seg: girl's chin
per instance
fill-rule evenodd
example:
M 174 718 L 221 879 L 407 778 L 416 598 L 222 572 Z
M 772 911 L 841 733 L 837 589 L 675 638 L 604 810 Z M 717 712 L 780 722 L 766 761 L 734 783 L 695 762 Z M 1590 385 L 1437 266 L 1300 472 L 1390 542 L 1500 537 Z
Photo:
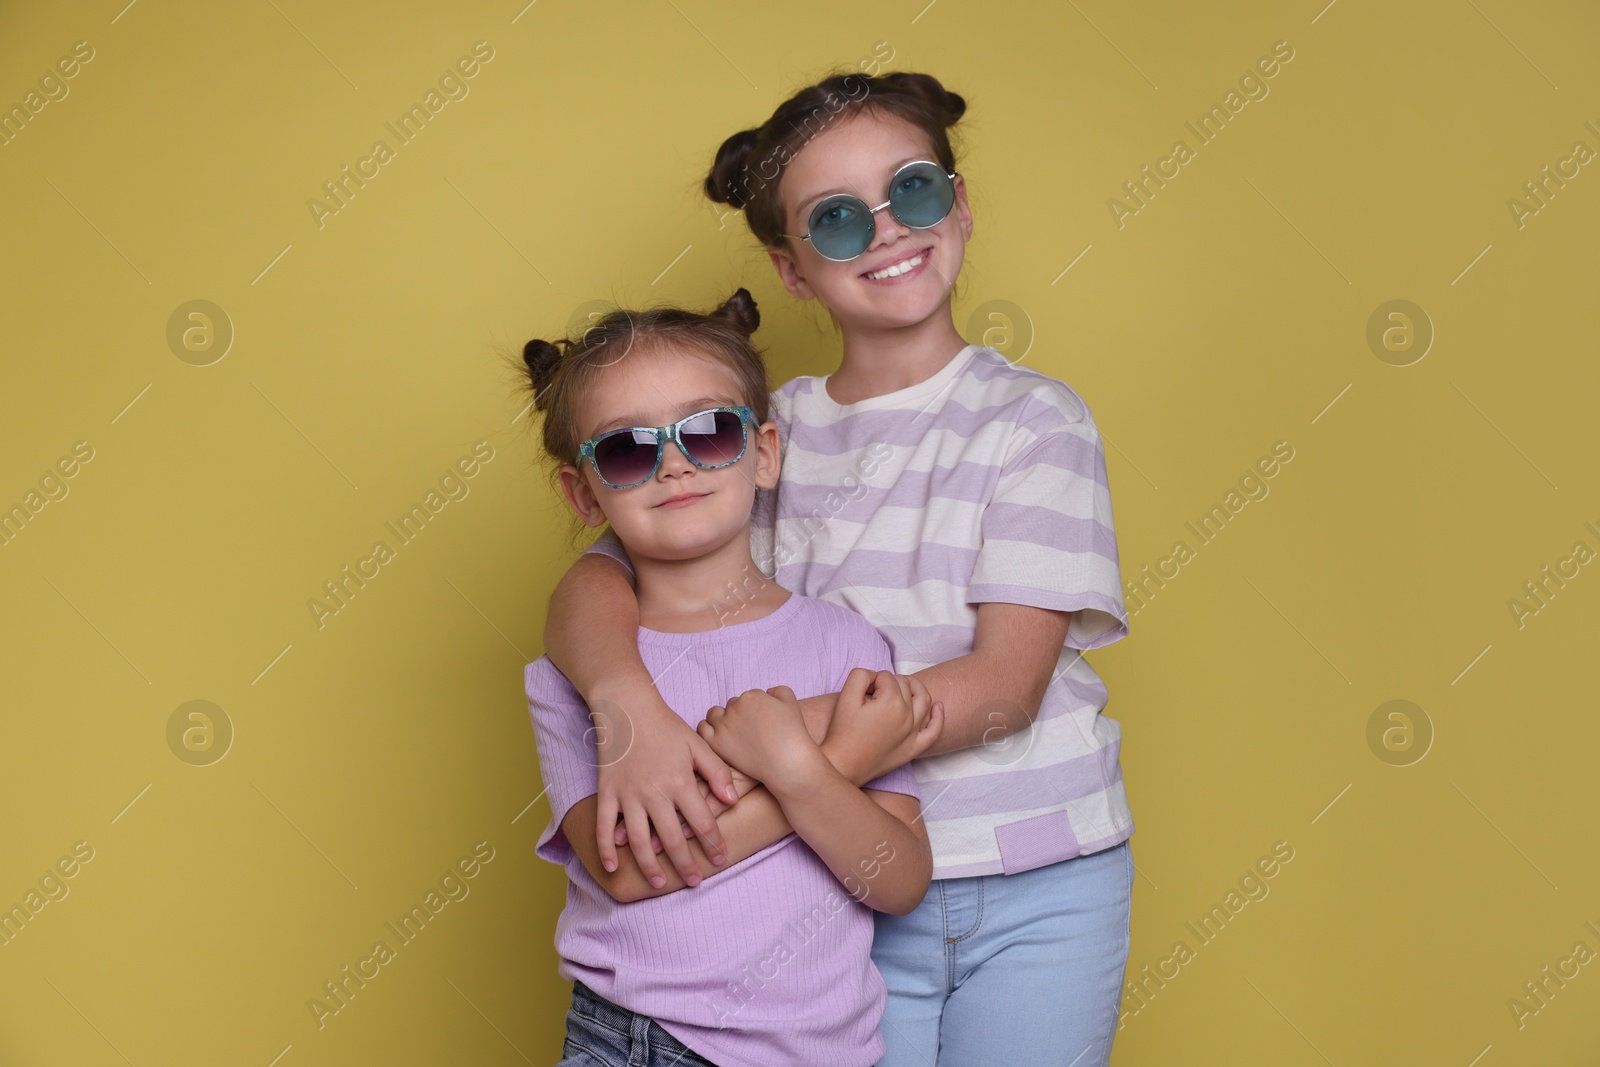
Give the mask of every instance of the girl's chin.
M 665 562 L 679 562 L 701 558 L 715 552 L 732 540 L 738 533 L 685 524 L 683 528 L 667 532 L 653 531 L 651 536 L 631 539 L 634 547 L 627 548 L 630 554 Z M 625 548 L 630 539 L 623 538 Z
M 949 299 L 949 291 L 936 294 L 924 293 L 907 293 L 904 298 L 897 299 L 880 294 L 868 294 L 869 299 L 856 302 L 852 318 L 864 325 L 869 324 L 878 328 L 907 328 L 919 325 L 944 311 Z

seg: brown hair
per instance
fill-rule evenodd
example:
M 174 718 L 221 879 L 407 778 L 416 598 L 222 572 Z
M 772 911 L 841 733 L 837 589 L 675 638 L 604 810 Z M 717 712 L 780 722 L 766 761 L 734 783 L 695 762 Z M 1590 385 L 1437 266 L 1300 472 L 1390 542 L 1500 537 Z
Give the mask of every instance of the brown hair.
M 740 288 L 714 310 L 705 314 L 677 307 L 659 307 L 643 310 L 613 309 L 574 338 L 528 340 L 522 352 L 527 374 L 522 383 L 533 393 L 533 405 L 544 414 L 541 443 L 546 454 L 558 464 L 573 464 L 581 441 L 576 416 L 580 400 L 603 369 L 625 358 L 635 345 L 658 344 L 689 349 L 733 371 L 743 403 L 751 408 L 758 425 L 768 420 L 770 394 L 764 357 L 750 339 L 761 320 L 755 303 L 747 289 Z
M 961 96 L 949 91 L 932 75 L 896 71 L 878 77 L 857 73 L 831 75 L 791 96 L 760 126 L 733 134 L 721 144 L 704 184 L 705 194 L 715 202 L 742 209 L 752 233 L 766 246 L 780 245 L 785 226 L 779 192 L 783 168 L 807 142 L 840 117 L 869 111 L 897 116 L 928 135 L 937 161 L 949 172 L 956 171 L 955 158 L 947 132 L 965 114 L 966 102 Z

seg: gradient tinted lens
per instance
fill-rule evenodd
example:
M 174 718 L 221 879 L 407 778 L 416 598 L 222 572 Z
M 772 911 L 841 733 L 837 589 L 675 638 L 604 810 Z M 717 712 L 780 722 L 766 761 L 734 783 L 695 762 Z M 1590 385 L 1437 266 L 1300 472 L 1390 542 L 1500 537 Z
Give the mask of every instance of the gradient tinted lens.
M 745 446 L 744 423 L 736 412 L 725 411 L 699 413 L 680 428 L 680 437 L 690 460 L 700 466 L 712 467 L 730 464 L 740 457 Z
M 949 214 L 954 202 L 953 183 L 939 167 L 930 163 L 915 163 L 899 171 L 889 192 L 890 209 L 903 224 L 917 228 L 929 228 L 940 222 Z
M 603 480 L 614 487 L 626 487 L 641 483 L 649 477 L 655 466 L 658 455 L 658 442 L 652 431 L 630 429 L 611 434 L 596 443 L 593 452 L 594 465 Z
M 810 218 L 810 235 L 813 246 L 821 255 L 834 260 L 847 260 L 862 254 L 870 244 L 874 231 L 872 214 L 867 205 L 853 196 L 839 194 L 823 200 L 813 211 Z

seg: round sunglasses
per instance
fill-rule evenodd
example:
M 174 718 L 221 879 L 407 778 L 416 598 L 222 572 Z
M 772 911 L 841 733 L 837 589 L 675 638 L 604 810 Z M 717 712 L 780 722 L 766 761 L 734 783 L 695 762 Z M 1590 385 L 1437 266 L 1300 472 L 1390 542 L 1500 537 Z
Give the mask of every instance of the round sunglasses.
M 809 217 L 809 232 L 804 235 L 780 235 L 808 241 L 826 259 L 842 262 L 858 258 L 870 246 L 875 234 L 874 214 L 887 207 L 899 222 L 916 229 L 927 229 L 943 221 L 951 211 L 955 200 L 953 180 L 957 172 L 946 172 L 939 164 L 929 161 L 913 161 L 899 168 L 890 179 L 886 201 L 874 208 L 851 194 L 834 194 L 823 199 L 812 210 Z
M 744 455 L 748 442 L 747 426 L 755 421 L 754 411 L 747 406 L 737 405 L 710 409 L 691 414 L 667 426 L 618 428 L 601 434 L 581 444 L 576 463 L 580 467 L 587 458 L 603 483 L 613 489 L 625 489 L 641 485 L 653 478 L 660 467 L 666 442 L 675 442 L 688 460 L 701 469 L 716 469 L 734 464 Z

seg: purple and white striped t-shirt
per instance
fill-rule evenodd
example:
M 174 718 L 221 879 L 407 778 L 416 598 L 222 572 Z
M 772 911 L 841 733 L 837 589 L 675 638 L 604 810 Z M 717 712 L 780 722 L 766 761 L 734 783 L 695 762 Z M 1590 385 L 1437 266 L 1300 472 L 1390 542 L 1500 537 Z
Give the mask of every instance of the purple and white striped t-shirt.
M 897 672 L 910 673 L 972 652 L 979 603 L 1004 601 L 1075 613 L 1034 725 L 995 744 L 914 760 L 937 878 L 1018 872 L 1109 848 L 1132 835 L 1134 827 L 1119 764 L 1121 725 L 1104 714 L 1107 687 L 1081 654 L 1127 636 L 1127 627 L 1102 439 L 1085 402 L 1064 382 L 1012 363 L 993 349 L 969 344 L 929 379 L 900 390 L 842 406 L 828 397 L 825 377 L 799 376 L 771 396 L 783 463 L 777 489 L 759 490 L 752 518 L 752 553 L 758 567 L 788 589 L 850 607 L 871 621 L 890 643 Z M 626 553 L 608 530 L 591 548 L 628 563 Z
M 878 1028 L 886 1000 L 886 985 L 870 957 L 874 926 L 871 909 L 854 899 L 817 854 L 793 833 L 692 887 L 630 903 L 618 903 L 590 876 L 560 826 L 572 806 L 597 790 L 596 741 L 587 706 L 569 681 L 545 655 L 524 668 L 541 772 L 553 815 L 535 845 L 537 854 L 568 871 L 567 899 L 554 934 L 561 977 L 581 980 L 601 996 L 656 1021 L 691 1049 L 724 1067 L 786 1067 L 797 1064 L 861 1067 L 878 1062 L 886 1049 Z M 787 685 L 800 697 L 838 691 L 854 666 L 891 670 L 889 648 L 867 620 L 835 603 L 794 594 L 767 616 L 741 622 L 736 612 L 712 632 L 668 633 L 639 628 L 640 653 L 668 704 L 693 726 L 708 709 L 748 690 Z M 872 780 L 865 788 L 919 795 L 919 787 L 909 765 Z M 893 863 L 880 849 L 875 861 Z

